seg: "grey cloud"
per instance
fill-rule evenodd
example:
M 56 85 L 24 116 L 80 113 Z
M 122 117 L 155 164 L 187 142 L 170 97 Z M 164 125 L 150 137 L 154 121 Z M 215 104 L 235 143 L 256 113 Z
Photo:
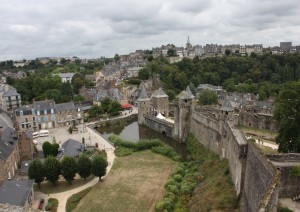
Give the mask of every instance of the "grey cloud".
M 300 8 L 297 0 L 251 0 L 191 0 L 187 1 L 177 0 L 162 0 L 142 1 L 138 0 L 84 1 L 78 0 L 54 1 L 46 0 L 42 1 L 36 0 L 29 0 L 25 3 L 21 0 L 12 0 L 1 3 L 0 11 L 0 60 L 9 58 L 13 59 L 32 58 L 43 56 L 74 56 L 89 57 L 112 56 L 116 53 L 124 54 L 135 50 L 154 47 L 169 43 L 183 46 L 189 34 L 193 44 L 218 43 L 222 44 L 231 43 L 262 43 L 268 45 L 278 45 L 279 41 L 290 40 L 299 45 L 298 35 L 300 30 L 299 25 L 300 16 L 298 12 Z

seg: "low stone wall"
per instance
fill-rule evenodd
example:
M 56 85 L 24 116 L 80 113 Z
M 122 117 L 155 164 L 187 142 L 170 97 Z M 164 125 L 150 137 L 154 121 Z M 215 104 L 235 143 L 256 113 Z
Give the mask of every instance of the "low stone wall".
M 248 150 L 246 166 L 245 179 L 244 186 L 241 203 L 241 210 L 253 212 L 258 211 L 277 211 L 277 205 L 279 186 L 279 171 L 269 162 L 265 156 L 263 156 L 253 143 L 249 142 L 248 145 Z
M 118 117 L 110 119 L 103 120 L 99 120 L 98 122 L 92 124 L 88 124 L 89 127 L 93 128 L 100 127 L 105 125 L 106 126 L 108 122 L 111 125 L 119 123 L 121 121 L 130 121 L 134 119 L 137 119 L 138 115 L 136 114 L 131 114 L 130 116 L 122 117 Z

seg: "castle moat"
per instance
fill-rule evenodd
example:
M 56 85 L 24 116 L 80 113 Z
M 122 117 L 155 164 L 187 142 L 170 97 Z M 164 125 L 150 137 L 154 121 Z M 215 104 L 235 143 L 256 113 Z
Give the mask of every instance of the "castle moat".
M 138 124 L 137 119 L 132 119 L 134 120 L 128 121 L 123 124 L 115 124 L 108 126 L 102 126 L 95 129 L 102 134 L 107 140 L 109 136 L 113 134 L 120 136 L 122 139 L 134 142 L 136 142 L 143 139 L 159 139 L 170 146 L 173 147 L 178 154 L 182 155 L 183 159 L 187 157 L 187 153 L 185 144 L 184 143 L 180 143 L 165 135 L 155 131 L 145 126 L 141 125 Z

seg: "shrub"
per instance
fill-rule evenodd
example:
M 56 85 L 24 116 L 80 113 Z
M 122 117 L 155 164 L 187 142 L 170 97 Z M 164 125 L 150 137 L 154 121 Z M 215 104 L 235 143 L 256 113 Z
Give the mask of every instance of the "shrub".
M 66 211 L 69 212 L 73 210 L 77 206 L 79 202 L 92 188 L 90 187 L 88 188 L 87 188 L 81 191 L 76 194 L 75 194 L 68 198 L 66 205 Z
M 47 212 L 48 211 L 55 212 L 57 211 L 58 203 L 59 203 L 57 199 L 55 198 L 49 198 L 48 202 L 45 208 Z
M 114 152 L 117 157 L 123 157 L 129 155 L 133 153 L 133 149 L 124 147 L 119 146 L 121 147 L 117 147 Z
M 167 190 L 175 194 L 178 194 L 179 192 L 178 186 L 174 185 L 168 185 L 167 188 Z
M 182 180 L 182 176 L 179 174 L 175 174 L 174 176 L 173 174 L 173 179 L 178 182 L 181 182 Z
M 289 171 L 289 176 L 296 177 L 300 176 L 300 167 L 298 166 L 299 167 L 296 166 L 294 167 L 292 167 Z

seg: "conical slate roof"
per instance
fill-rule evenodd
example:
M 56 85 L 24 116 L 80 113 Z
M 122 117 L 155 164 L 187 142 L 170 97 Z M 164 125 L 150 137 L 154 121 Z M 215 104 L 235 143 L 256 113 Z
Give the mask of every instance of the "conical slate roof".
M 145 87 L 146 86 L 142 85 L 141 92 L 139 98 L 136 100 L 141 101 L 150 100 L 148 97 L 147 93 L 146 92 Z
M 190 86 L 187 86 L 186 91 L 191 97 L 191 98 L 195 98 L 195 97 L 191 91 L 189 87 Z
M 160 98 L 163 97 L 168 97 L 168 95 L 163 91 L 161 87 L 158 89 L 158 90 L 153 93 L 152 97 Z
M 224 103 L 221 107 L 220 110 L 222 111 L 226 111 L 231 112 L 229 111 L 234 111 L 234 110 L 228 98 L 227 97 Z

